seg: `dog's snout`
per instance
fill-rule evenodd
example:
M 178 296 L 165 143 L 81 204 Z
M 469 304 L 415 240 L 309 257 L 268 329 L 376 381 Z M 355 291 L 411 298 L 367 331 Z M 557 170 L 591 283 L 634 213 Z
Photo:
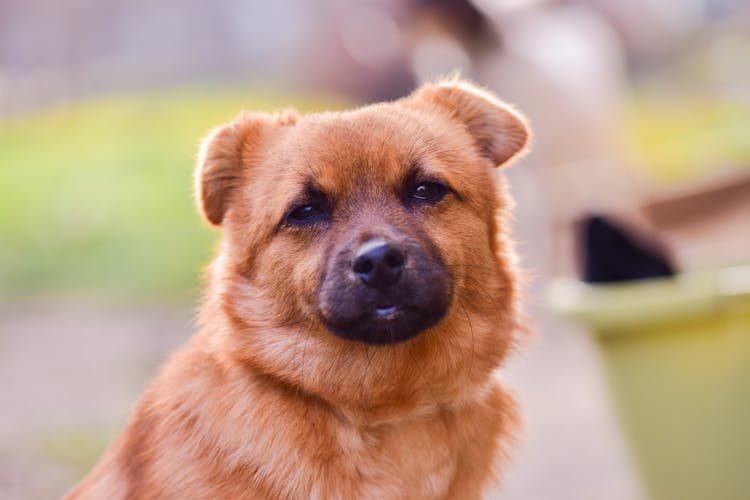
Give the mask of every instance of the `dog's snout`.
M 365 284 L 371 287 L 382 289 L 397 283 L 400 277 L 406 261 L 406 254 L 400 247 L 379 238 L 366 241 L 356 252 L 352 264 L 352 270 Z

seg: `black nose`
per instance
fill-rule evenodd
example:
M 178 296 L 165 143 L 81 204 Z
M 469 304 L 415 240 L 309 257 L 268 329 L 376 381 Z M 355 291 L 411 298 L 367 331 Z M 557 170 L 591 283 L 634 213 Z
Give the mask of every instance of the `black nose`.
M 397 283 L 399 279 L 406 260 L 406 254 L 399 248 L 381 239 L 377 238 L 365 242 L 357 251 L 352 262 L 352 270 L 367 286 L 382 289 Z

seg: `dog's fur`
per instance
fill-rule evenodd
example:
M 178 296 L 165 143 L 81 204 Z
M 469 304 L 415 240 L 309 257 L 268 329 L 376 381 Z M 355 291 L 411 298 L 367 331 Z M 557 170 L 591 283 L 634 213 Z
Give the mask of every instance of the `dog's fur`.
M 465 82 L 455 80 L 425 85 L 404 99 L 343 112 L 298 116 L 293 110 L 277 114 L 245 113 L 211 133 L 201 148 L 196 181 L 198 206 L 207 221 L 223 230 L 217 257 L 209 269 L 209 282 L 200 318 L 200 331 L 174 355 L 141 398 L 127 426 L 95 468 L 72 491 L 67 498 L 131 499 L 140 498 L 478 498 L 492 476 L 516 418 L 514 404 L 494 375 L 519 329 L 517 279 L 506 223 L 510 202 L 501 181 L 493 180 L 492 167 L 509 162 L 527 143 L 527 129 L 521 117 L 489 94 Z M 387 299 L 405 311 L 383 319 L 367 316 L 382 296 L 363 285 L 348 267 L 362 243 L 378 237 L 402 246 L 408 255 L 399 286 Z M 446 193 L 423 200 L 413 187 L 426 180 L 448 186 Z M 298 220 L 294 207 L 314 203 L 319 218 Z

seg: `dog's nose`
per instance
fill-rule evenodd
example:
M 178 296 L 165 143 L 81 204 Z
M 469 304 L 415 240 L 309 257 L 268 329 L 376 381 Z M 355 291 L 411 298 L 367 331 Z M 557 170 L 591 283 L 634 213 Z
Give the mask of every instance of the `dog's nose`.
M 352 264 L 352 270 L 367 286 L 382 289 L 395 284 L 399 279 L 406 261 L 406 253 L 396 246 L 378 237 L 365 242 L 356 252 Z

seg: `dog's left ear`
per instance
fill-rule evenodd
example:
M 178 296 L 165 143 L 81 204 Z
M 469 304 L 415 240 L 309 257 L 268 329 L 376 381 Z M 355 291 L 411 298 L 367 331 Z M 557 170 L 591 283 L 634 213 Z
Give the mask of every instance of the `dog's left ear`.
M 463 124 L 474 139 L 483 155 L 496 166 L 504 164 L 524 150 L 528 142 L 529 134 L 528 128 L 522 116 L 497 99 L 492 94 L 464 81 L 450 80 L 444 82 L 424 84 L 409 97 L 409 101 L 429 106 L 448 114 L 453 119 Z

